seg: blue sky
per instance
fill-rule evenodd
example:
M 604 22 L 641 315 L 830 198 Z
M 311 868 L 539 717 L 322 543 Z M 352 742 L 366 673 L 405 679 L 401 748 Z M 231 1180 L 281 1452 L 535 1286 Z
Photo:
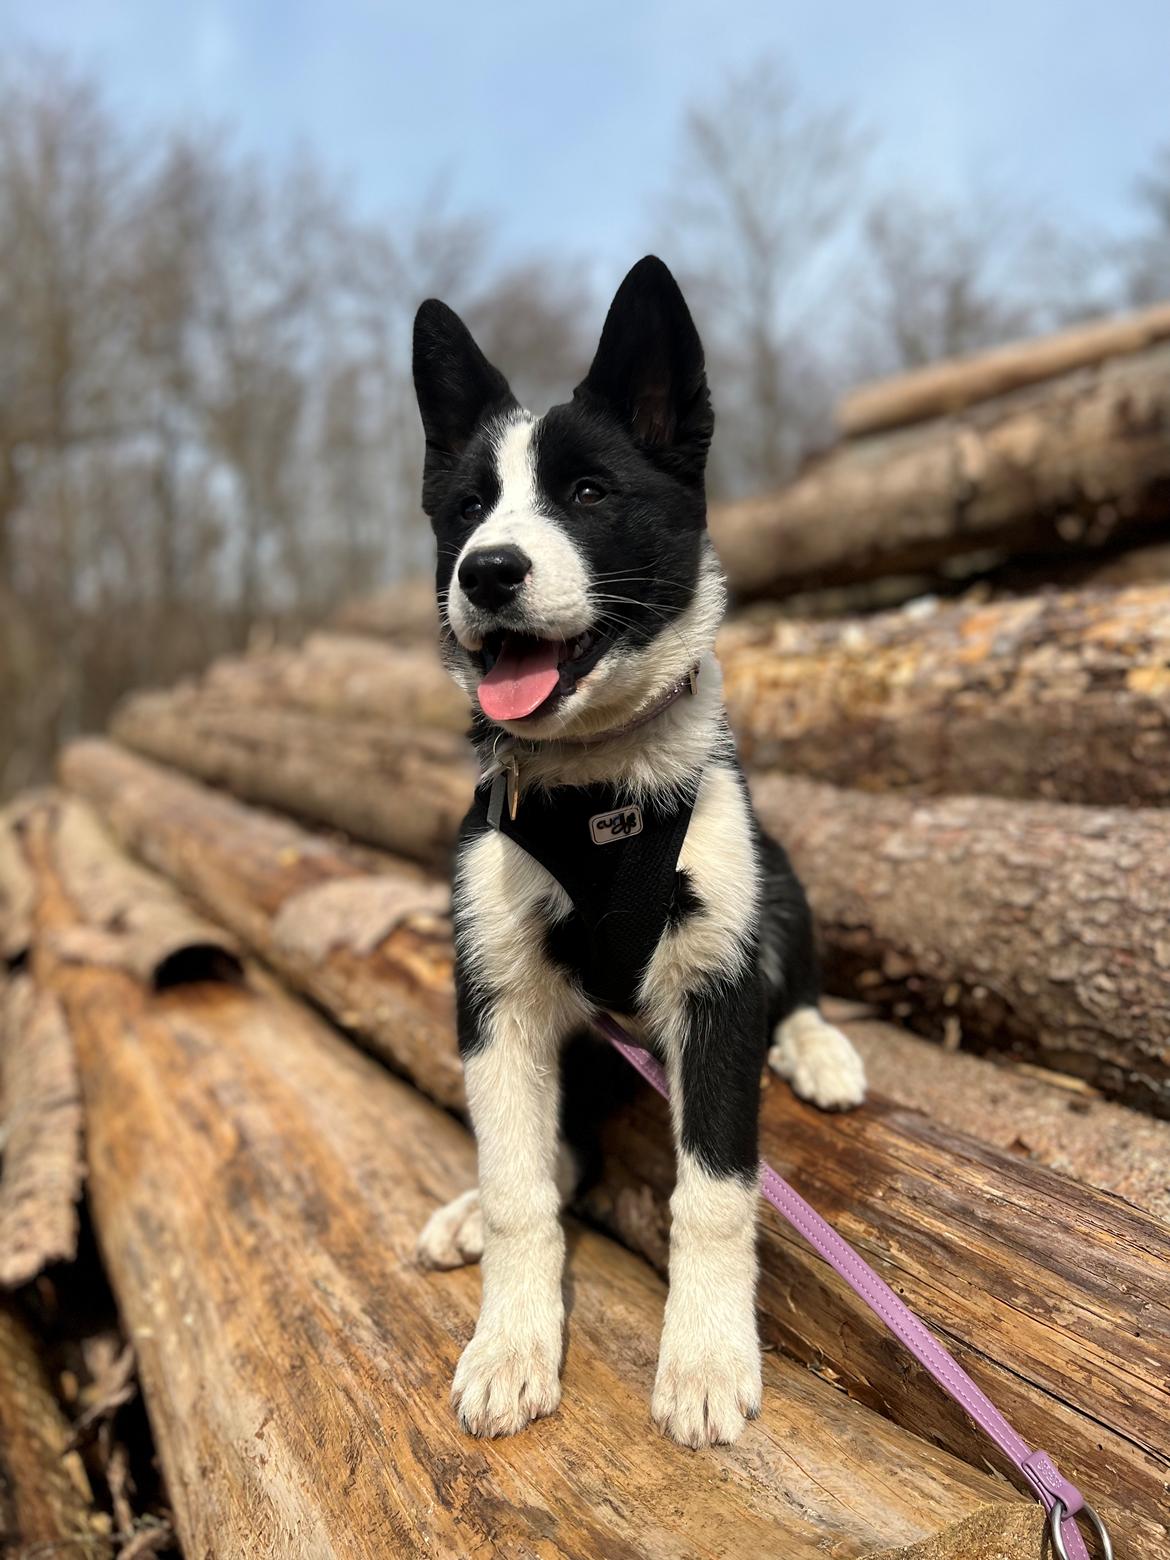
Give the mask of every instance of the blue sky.
M 1115 229 L 1132 225 L 1131 186 L 1158 144 L 1170 141 L 1170 0 L 1122 0 L 1109 6 L 1070 0 L 985 0 L 979 7 L 940 0 L 821 0 L 820 4 L 594 0 L 588 5 L 510 0 L 487 4 L 392 4 L 375 0 L 0 0 L 3 45 L 49 45 L 99 73 L 117 110 L 148 126 L 182 118 L 235 124 L 242 145 L 275 159 L 306 145 L 339 174 L 370 213 L 387 214 L 415 203 L 440 175 L 450 181 L 452 205 L 483 210 L 499 219 L 503 255 L 569 251 L 620 267 L 652 236 L 654 200 L 675 163 L 678 124 L 686 103 L 709 92 L 725 72 L 773 51 L 782 55 L 811 100 L 848 104 L 873 134 L 879 168 L 892 180 L 951 195 L 992 182 L 1065 221 Z

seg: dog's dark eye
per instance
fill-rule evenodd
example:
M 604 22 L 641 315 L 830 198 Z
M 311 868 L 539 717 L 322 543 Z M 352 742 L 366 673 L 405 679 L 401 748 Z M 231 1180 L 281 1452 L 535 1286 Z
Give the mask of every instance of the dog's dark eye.
M 597 504 L 605 498 L 605 491 L 595 481 L 583 480 L 577 483 L 573 491 L 573 502 L 583 505 L 588 506 Z
M 466 520 L 478 519 L 483 513 L 484 506 L 482 500 L 475 494 L 465 499 L 460 510 L 461 516 Z

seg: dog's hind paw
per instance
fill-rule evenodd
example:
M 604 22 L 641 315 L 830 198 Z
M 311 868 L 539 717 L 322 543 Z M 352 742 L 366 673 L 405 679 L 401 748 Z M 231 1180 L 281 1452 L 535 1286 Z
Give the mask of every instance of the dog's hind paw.
M 823 1019 L 814 1008 L 802 1008 L 778 1024 L 768 1060 L 773 1070 L 788 1081 L 797 1095 L 823 1109 L 847 1109 L 860 1105 L 865 1098 L 866 1078 L 862 1059 L 847 1037 Z
M 484 1238 L 479 1189 L 475 1187 L 457 1197 L 431 1215 L 419 1236 L 416 1246 L 416 1260 L 425 1268 L 441 1270 L 451 1269 L 479 1262 L 483 1252 Z

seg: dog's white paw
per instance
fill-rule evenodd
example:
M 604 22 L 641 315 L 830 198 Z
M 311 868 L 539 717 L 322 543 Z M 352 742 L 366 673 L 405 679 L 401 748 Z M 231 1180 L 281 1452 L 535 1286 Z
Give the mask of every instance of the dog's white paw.
M 515 1434 L 533 1420 L 555 1412 L 561 1397 L 560 1375 L 561 1331 L 559 1326 L 542 1338 L 516 1334 L 504 1328 L 479 1329 L 461 1356 L 453 1382 L 452 1400 L 464 1429 L 475 1436 L 494 1437 Z
M 774 1043 L 769 1053 L 769 1062 L 775 1072 L 789 1081 L 796 1095 L 824 1109 L 847 1109 L 860 1105 L 865 1098 L 866 1079 L 863 1061 L 847 1037 L 823 1019 L 815 1009 L 804 1008 L 791 1015 L 777 1026 Z
M 446 1270 L 478 1262 L 482 1256 L 484 1241 L 483 1224 L 479 1190 L 476 1186 L 437 1210 L 431 1215 L 418 1238 L 415 1256 L 420 1265 L 431 1269 Z
M 735 1442 L 748 1420 L 759 1416 L 762 1392 L 760 1353 L 754 1333 L 748 1344 L 712 1340 L 697 1352 L 672 1345 L 664 1333 L 651 1407 L 653 1419 L 660 1429 L 681 1444 L 694 1448 Z

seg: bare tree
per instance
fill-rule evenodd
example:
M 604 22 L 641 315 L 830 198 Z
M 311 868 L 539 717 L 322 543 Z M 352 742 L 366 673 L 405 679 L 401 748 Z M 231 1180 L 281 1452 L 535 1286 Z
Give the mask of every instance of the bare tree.
M 1149 172 L 1138 183 L 1138 198 L 1147 220 L 1147 227 L 1125 258 L 1126 290 L 1129 303 L 1145 305 L 1170 299 L 1170 142 L 1160 149 Z
M 731 77 L 710 101 L 691 110 L 684 124 L 681 152 L 665 212 L 667 250 L 694 301 L 715 379 L 717 429 L 712 461 L 712 487 L 719 493 L 759 490 L 789 476 L 804 449 L 825 430 L 830 382 L 817 341 L 817 328 L 848 231 L 864 159 L 862 137 L 846 110 L 808 105 L 780 63 L 767 61 Z
M 449 213 L 436 190 L 418 208 L 382 225 L 358 218 L 330 180 L 305 158 L 280 172 L 241 159 L 224 134 L 130 134 L 117 123 L 92 83 L 52 58 L 25 59 L 0 78 L 0 794 L 42 772 L 63 737 L 101 722 L 117 696 L 137 681 L 170 680 L 257 630 L 277 634 L 322 614 L 344 593 L 422 566 L 431 548 L 417 500 L 422 441 L 409 377 L 411 320 L 420 297 L 438 292 L 465 308 L 518 381 L 544 390 L 537 364 L 558 374 L 577 358 L 581 289 L 526 267 L 504 272 L 490 263 L 490 234 L 483 220 Z
M 1000 193 L 982 189 L 960 204 L 900 190 L 871 205 L 866 218 L 851 332 L 850 367 L 853 377 L 875 377 L 979 350 L 1100 312 L 1104 305 L 1098 286 L 1102 245 L 1088 236 L 1077 240 Z

